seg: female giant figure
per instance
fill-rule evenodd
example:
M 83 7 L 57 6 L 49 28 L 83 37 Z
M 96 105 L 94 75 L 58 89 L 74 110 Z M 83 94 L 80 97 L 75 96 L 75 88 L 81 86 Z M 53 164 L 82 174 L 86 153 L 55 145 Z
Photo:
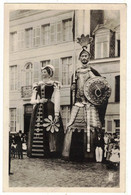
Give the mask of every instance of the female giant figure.
M 31 119 L 29 132 L 28 139 L 28 148 L 27 153 L 28 157 L 55 157 L 61 154 L 62 149 L 63 137 L 63 128 L 61 118 L 59 114 L 60 106 L 60 84 L 58 81 L 54 81 L 51 79 L 54 73 L 54 67 L 51 65 L 47 65 L 41 69 L 43 80 L 39 82 L 34 84 L 33 88 L 33 92 L 31 100 L 31 103 L 34 104 L 34 107 Z M 54 92 L 54 104 L 51 100 L 51 99 Z

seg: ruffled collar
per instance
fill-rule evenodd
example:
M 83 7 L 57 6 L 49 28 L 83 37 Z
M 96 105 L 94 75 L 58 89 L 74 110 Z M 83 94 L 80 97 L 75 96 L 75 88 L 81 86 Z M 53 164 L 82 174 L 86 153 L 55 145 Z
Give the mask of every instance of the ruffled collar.
M 49 80 L 47 81 L 43 82 L 45 81 L 40 81 L 39 80 L 38 85 L 53 85 L 54 83 L 54 81 L 53 80 Z

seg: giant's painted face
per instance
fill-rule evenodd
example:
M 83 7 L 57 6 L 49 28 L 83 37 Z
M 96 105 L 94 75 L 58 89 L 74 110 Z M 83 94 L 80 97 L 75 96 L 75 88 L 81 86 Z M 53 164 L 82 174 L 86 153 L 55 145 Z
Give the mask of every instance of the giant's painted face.
M 44 69 L 40 72 L 42 72 L 42 77 L 45 78 L 49 78 L 50 76 L 46 69 Z
M 87 52 L 83 52 L 80 57 L 80 61 L 81 61 L 84 67 L 85 64 L 86 66 L 89 61 L 89 54 Z

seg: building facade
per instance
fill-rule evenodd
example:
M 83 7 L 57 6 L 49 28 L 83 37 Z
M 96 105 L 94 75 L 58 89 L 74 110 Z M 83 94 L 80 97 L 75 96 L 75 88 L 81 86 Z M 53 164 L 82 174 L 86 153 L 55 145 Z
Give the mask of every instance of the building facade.
M 99 71 L 101 75 L 106 77 L 112 88 L 112 92 L 107 109 L 105 120 L 105 124 L 103 128 L 106 131 L 112 133 L 120 131 L 120 55 L 120 22 L 119 11 L 111 11 L 114 13 L 110 15 L 110 11 L 98 10 L 100 11 L 88 10 L 18 10 L 10 13 L 10 55 L 9 59 L 10 81 L 10 94 L 9 98 L 10 104 L 10 132 L 17 132 L 21 129 L 24 133 L 28 133 L 31 114 L 33 107 L 30 102 L 32 91 L 32 84 L 41 80 L 41 67 L 51 63 L 55 68 L 55 74 L 53 79 L 60 81 L 62 85 L 61 90 L 61 113 L 64 125 L 64 129 L 70 117 L 70 90 L 71 76 L 76 68 L 80 66 L 78 58 L 81 49 L 80 45 L 76 43 L 76 38 L 81 36 L 81 34 L 89 35 L 93 37 L 93 41 L 88 49 L 91 53 L 91 64 L 95 69 Z

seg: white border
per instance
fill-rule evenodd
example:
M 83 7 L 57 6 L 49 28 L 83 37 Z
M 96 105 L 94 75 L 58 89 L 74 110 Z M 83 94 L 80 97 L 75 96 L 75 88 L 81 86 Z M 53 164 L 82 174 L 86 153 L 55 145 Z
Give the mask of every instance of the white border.
M 127 74 L 127 120 L 127 161 L 126 165 L 127 169 L 127 173 L 126 180 L 127 178 L 126 187 L 126 193 L 120 193 L 123 194 L 131 194 L 131 167 L 130 163 L 131 157 L 131 145 L 130 147 L 131 139 L 131 116 L 130 112 L 131 108 L 131 67 L 131 56 L 130 52 L 131 34 L 130 30 L 131 28 L 129 27 L 131 23 L 131 14 L 130 16 L 131 10 L 131 2 L 130 0 L 126 1 L 111 1 L 113 0 L 107 1 L 98 1 L 94 0 L 90 1 L 67 1 L 69 0 L 63 1 L 47 1 L 41 0 L 36 1 L 30 0 L 23 0 L 22 2 L 18 1 L 13 1 L 7 0 L 9 1 L 1 0 L 0 1 L 0 40 L 1 38 L 0 45 L 0 63 L 1 61 L 0 70 L 0 93 L 1 91 L 0 100 L 1 105 L 0 108 L 0 120 L 1 118 L 0 127 L 0 149 L 1 147 L 0 156 L 1 161 L 0 164 L 0 194 L 3 194 L 2 189 L 2 171 L 3 163 L 2 164 L 3 151 L 3 111 L 2 107 L 3 103 L 3 92 L 2 94 L 3 88 L 3 83 L 1 82 L 3 79 L 3 33 L 4 17 L 3 19 L 4 10 L 3 12 L 4 3 L 50 3 L 73 3 L 71 2 L 80 3 L 127 3 L 127 28 Z M 24 192 L 25 193 L 19 193 L 22 194 L 29 194 Z M 109 194 L 117 194 L 115 193 L 107 193 Z M 87 193 L 90 194 L 97 194 L 95 193 Z M 4 193 L 5 195 L 10 193 Z M 66 194 L 64 193 L 58 193 L 61 194 Z M 102 193 L 105 194 L 107 194 L 106 193 Z M 16 193 L 19 194 L 18 192 Z

